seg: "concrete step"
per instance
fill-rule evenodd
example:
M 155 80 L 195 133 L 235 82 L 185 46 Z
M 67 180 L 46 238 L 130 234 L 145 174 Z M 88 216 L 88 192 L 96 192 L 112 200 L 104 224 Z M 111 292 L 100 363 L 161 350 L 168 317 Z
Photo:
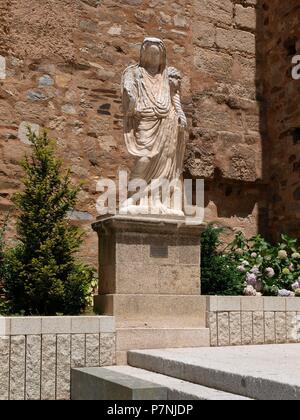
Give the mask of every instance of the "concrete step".
M 167 389 L 160 385 L 152 383 L 143 379 L 133 377 L 123 373 L 103 368 L 83 368 L 81 369 L 72 369 L 71 374 L 71 400 L 83 400 L 87 401 L 94 400 L 103 400 L 107 401 L 114 400 L 167 400 Z
M 195 328 L 206 327 L 206 297 L 198 295 L 174 295 L 146 294 L 141 295 L 137 294 L 117 294 L 113 295 L 95 296 L 95 309 L 98 313 L 108 315 L 114 316 L 116 320 L 116 328 L 171 328 L 175 325 L 179 328 Z
M 128 352 L 128 365 L 143 369 L 226 392 L 258 400 L 300 400 L 300 375 L 297 367 L 300 351 L 300 344 L 291 344 L 289 345 L 249 346 L 241 347 L 211 348 L 200 348 L 132 351 Z
M 150 349 L 173 348 L 195 347 L 210 346 L 210 336 L 209 329 L 205 328 L 130 328 L 128 329 L 117 329 L 116 334 L 116 347 L 118 352 L 136 349 Z
M 167 391 L 167 400 L 249 400 L 248 398 L 220 391 L 174 378 L 141 369 L 128 366 L 117 366 L 115 367 L 111 367 L 105 368 L 108 372 L 126 375 L 144 381 L 150 382 L 168 390 Z

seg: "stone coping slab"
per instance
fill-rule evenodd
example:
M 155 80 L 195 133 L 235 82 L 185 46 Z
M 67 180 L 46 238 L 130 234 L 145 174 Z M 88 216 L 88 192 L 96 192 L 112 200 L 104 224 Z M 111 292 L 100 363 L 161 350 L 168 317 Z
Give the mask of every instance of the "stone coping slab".
M 49 334 L 90 334 L 111 333 L 115 333 L 115 318 L 110 316 L 71 316 L 35 317 L 0 317 L 0 336 L 32 335 Z
M 207 296 L 207 312 L 227 312 L 242 311 L 255 312 L 259 311 L 270 312 L 287 312 L 293 311 L 300 312 L 300 298 L 296 297 L 285 298 L 279 297 L 257 297 L 235 296 Z

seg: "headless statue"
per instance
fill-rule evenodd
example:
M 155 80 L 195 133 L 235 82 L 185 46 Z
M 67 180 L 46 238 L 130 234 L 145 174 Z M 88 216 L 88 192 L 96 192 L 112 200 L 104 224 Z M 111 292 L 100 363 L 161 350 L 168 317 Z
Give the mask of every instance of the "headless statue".
M 149 192 L 149 186 L 153 180 L 166 180 L 170 182 L 181 179 L 182 173 L 185 148 L 185 135 L 187 127 L 187 120 L 182 108 L 180 94 L 182 76 L 177 69 L 167 66 L 166 48 L 162 40 L 154 38 L 146 38 L 142 44 L 139 64 L 127 68 L 123 75 L 122 88 L 124 119 L 124 133 L 125 141 L 128 151 L 136 160 L 130 179 L 140 179 L 145 181 L 148 187 L 144 191 L 145 197 Z M 156 192 L 152 198 L 152 206 L 161 214 L 183 215 L 182 211 L 162 202 L 160 193 Z M 120 212 L 128 212 L 132 214 L 138 214 L 141 210 L 131 198 L 121 204 Z

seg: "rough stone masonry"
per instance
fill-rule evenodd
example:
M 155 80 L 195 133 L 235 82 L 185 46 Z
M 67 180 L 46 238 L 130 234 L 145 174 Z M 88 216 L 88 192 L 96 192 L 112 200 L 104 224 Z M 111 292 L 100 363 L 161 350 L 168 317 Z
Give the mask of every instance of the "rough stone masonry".
M 267 134 L 264 158 L 264 165 L 268 183 L 270 187 L 268 199 L 269 205 L 269 231 L 276 240 L 282 231 L 299 238 L 300 234 L 300 185 L 299 181 L 300 175 L 300 109 L 299 105 L 300 89 L 300 81 L 292 79 L 292 58 L 300 53 L 300 4 L 298 0 L 291 0 L 287 2 L 275 1 L 264 2 L 261 26 L 258 33 L 260 48 L 265 59 L 260 66 L 260 76 L 264 78 L 264 94 L 266 105 L 265 119 Z
M 259 43 L 262 17 L 274 0 L 173 0 L 56 0 L 2 0 L 0 7 L 0 53 L 1 57 L 0 100 L 0 216 L 12 207 L 11 197 L 20 187 L 21 172 L 18 162 L 30 148 L 24 136 L 24 128 L 29 123 L 35 129 L 45 126 L 58 141 L 58 153 L 72 172 L 74 182 L 85 181 L 75 213 L 70 217 L 87 229 L 87 238 L 82 253 L 89 263 L 97 263 L 97 239 L 89 225 L 95 214 L 96 180 L 103 176 L 114 179 L 119 169 L 131 169 L 132 162 L 125 148 L 122 133 L 122 118 L 120 88 L 122 69 L 137 61 L 141 42 L 148 35 L 163 38 L 167 46 L 170 65 L 175 65 L 185 76 L 183 83 L 183 107 L 189 121 L 189 139 L 185 161 L 185 176 L 206 179 L 206 219 L 218 222 L 226 227 L 226 234 L 231 237 L 234 229 L 243 229 L 248 236 L 268 227 L 267 185 L 269 181 L 262 150 L 268 138 L 264 122 L 264 104 L 268 98 L 264 97 L 263 79 L 258 72 L 261 61 Z M 10 229 L 11 235 L 14 231 L 13 220 Z M 282 43 L 289 37 L 282 34 Z M 271 28 L 267 34 L 273 39 Z M 296 157 L 291 164 L 297 164 Z

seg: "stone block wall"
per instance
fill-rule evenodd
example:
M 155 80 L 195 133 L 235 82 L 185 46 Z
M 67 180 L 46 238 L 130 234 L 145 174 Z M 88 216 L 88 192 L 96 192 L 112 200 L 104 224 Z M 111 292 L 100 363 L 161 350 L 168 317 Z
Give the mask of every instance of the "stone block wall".
M 193 145 L 206 149 L 207 161 L 204 166 L 191 168 L 193 173 L 201 177 L 213 177 L 215 171 L 219 170 L 223 178 L 247 182 L 254 182 L 262 178 L 261 163 L 261 142 L 259 120 L 259 110 L 260 104 L 257 100 L 256 73 L 256 10 L 254 1 L 246 2 L 227 0 L 221 2 L 216 0 L 195 0 L 194 5 L 195 15 L 193 27 L 195 75 L 192 81 L 194 106 L 194 128 L 193 133 L 195 137 Z
M 300 234 L 300 183 L 300 109 L 299 105 L 300 91 L 300 80 L 292 79 L 292 58 L 296 55 L 300 55 L 300 4 L 298 0 L 281 1 L 277 0 L 265 0 L 264 3 L 262 19 L 258 36 L 264 58 L 262 76 L 264 80 L 264 95 L 266 106 L 265 118 L 268 131 L 268 160 L 270 193 L 268 199 L 270 204 L 269 215 L 269 229 L 273 238 L 277 240 L 280 234 L 284 232 L 299 238 Z
M 296 298 L 258 297 L 207 297 L 207 327 L 210 328 L 210 342 L 212 347 L 223 346 L 252 345 L 294 343 L 300 343 L 300 299 Z
M 87 234 L 85 246 L 81 249 L 86 261 L 97 265 L 97 237 L 89 226 L 96 215 L 96 182 L 101 177 L 116 178 L 119 169 L 130 169 L 132 161 L 126 150 L 123 138 L 123 124 L 120 87 L 122 73 L 127 66 L 138 61 L 141 41 L 148 35 L 160 36 L 166 41 L 170 65 L 175 65 L 184 72 L 183 99 L 187 113 L 191 116 L 192 104 L 190 85 L 193 52 L 191 35 L 192 7 L 188 2 L 180 0 L 172 2 L 164 0 L 61 0 L 57 1 L 49 0 L 8 0 L 1 3 L 0 32 L 0 52 L 6 63 L 6 78 L 0 81 L 0 217 L 12 207 L 11 197 L 13 193 L 19 190 L 22 174 L 18 162 L 30 149 L 26 137 L 26 126 L 30 123 L 34 129 L 45 127 L 50 130 L 50 134 L 58 140 L 58 153 L 71 172 L 74 182 L 85 181 L 75 212 L 70 218 L 74 223 L 82 225 Z M 10 233 L 14 231 L 12 222 Z
M 96 317 L 16 317 L 10 318 L 0 317 L 0 400 L 70 400 L 70 374 L 71 368 L 109 366 L 114 365 L 116 361 L 115 326 L 113 317 Z
M 29 122 L 36 131 L 40 127 L 47 127 L 53 137 L 58 138 L 58 154 L 71 170 L 74 183 L 85 181 L 76 209 L 71 218 L 73 222 L 82 225 L 88 235 L 82 253 L 88 263 L 97 264 L 97 239 L 89 225 L 96 215 L 95 204 L 97 198 L 96 181 L 101 176 L 115 179 L 118 169 L 129 169 L 133 163 L 124 146 L 120 91 L 121 76 L 125 67 L 138 60 L 140 43 L 146 35 L 158 36 L 164 39 L 168 50 L 169 64 L 178 67 L 183 73 L 183 105 L 188 118 L 190 134 L 185 162 L 185 176 L 206 179 L 206 219 L 228 226 L 227 234 L 231 236 L 235 228 L 244 230 L 248 236 L 256 233 L 259 220 L 264 212 L 264 192 L 261 151 L 262 135 L 259 121 L 260 103 L 256 78 L 256 16 L 258 12 L 256 0 L 194 0 L 190 2 L 183 0 L 61 0 L 57 1 L 45 0 L 4 0 L 0 6 L 0 76 L 0 219 L 12 206 L 11 195 L 20 189 L 21 172 L 18 162 L 30 149 L 25 136 L 26 126 Z M 11 220 L 10 235 L 14 233 L 14 224 Z
M 258 80 L 257 19 L 261 12 L 261 3 L 256 0 L 194 0 L 193 38 L 194 50 L 194 69 L 192 83 L 194 114 L 193 115 L 193 126 L 188 147 L 186 170 L 191 176 L 206 178 L 206 220 L 216 221 L 225 226 L 229 237 L 235 229 L 242 230 L 248 235 L 256 234 L 257 229 L 263 230 L 267 214 L 267 205 L 265 199 L 265 182 L 262 153 L 265 134 L 261 123 L 262 101 L 262 83 Z

